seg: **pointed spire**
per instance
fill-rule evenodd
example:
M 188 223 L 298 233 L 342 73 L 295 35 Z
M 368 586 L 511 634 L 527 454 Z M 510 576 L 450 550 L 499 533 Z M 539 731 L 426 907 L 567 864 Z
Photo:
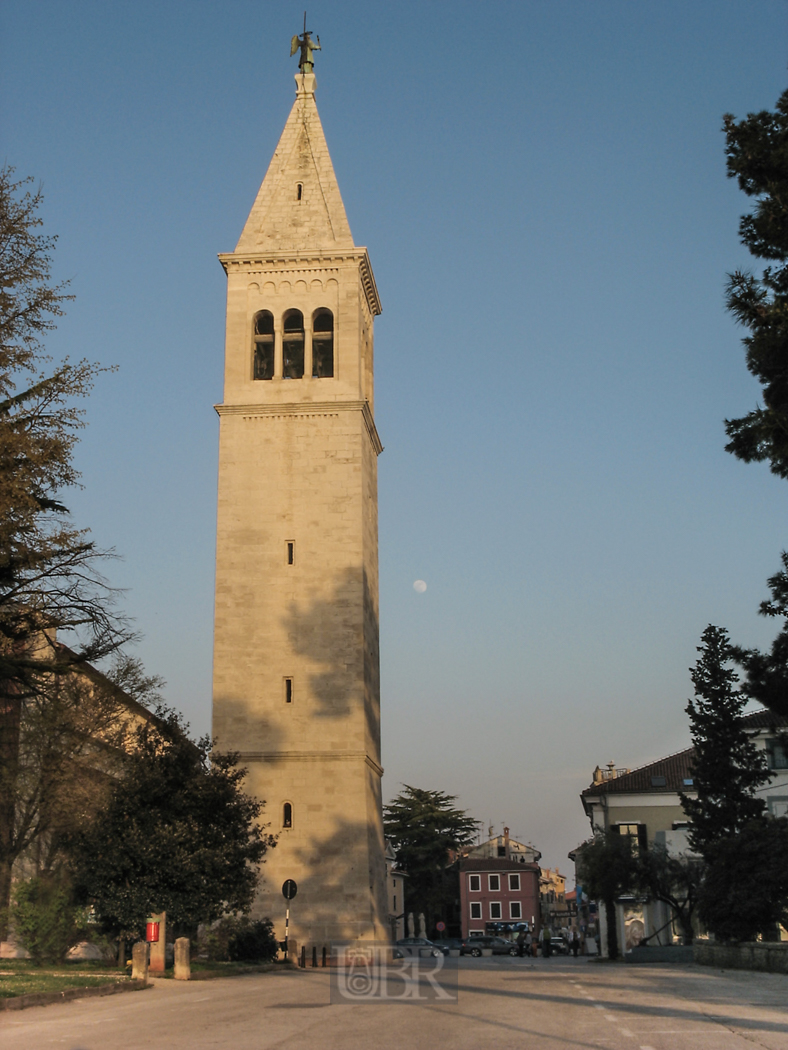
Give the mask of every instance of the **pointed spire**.
M 314 98 L 316 83 L 314 73 L 298 73 L 295 77 L 297 87 L 296 99 L 269 167 L 236 248 L 236 253 L 247 253 L 265 249 L 276 251 L 347 248 L 353 247 L 353 240 Z

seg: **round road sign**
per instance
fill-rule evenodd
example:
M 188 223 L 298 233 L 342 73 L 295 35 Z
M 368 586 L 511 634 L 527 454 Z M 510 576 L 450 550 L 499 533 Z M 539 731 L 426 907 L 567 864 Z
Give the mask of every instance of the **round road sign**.
M 282 894 L 287 901 L 292 900 L 297 895 L 297 885 L 295 881 L 291 879 L 287 879 L 282 886 Z
M 446 928 L 446 926 L 444 922 L 440 921 L 436 923 L 436 928 L 439 932 L 443 932 Z

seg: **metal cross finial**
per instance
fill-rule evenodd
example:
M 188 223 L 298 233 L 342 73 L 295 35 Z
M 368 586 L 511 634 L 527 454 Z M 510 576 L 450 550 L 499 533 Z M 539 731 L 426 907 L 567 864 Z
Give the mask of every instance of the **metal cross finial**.
M 292 57 L 300 48 L 299 68 L 302 74 L 312 74 L 314 65 L 313 56 L 313 51 L 322 49 L 320 43 L 319 36 L 316 35 L 316 43 L 312 42 L 311 31 L 307 31 L 306 24 L 306 12 L 304 12 L 304 21 L 303 34 L 300 36 L 296 35 L 292 36 L 290 56 Z

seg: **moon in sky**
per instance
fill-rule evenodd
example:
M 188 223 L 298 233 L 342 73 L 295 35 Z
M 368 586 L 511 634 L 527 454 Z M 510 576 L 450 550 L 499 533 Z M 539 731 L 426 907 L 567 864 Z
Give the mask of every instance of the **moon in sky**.
M 416 580 L 413 584 L 414 590 L 418 593 L 423 593 L 427 590 L 427 585 L 425 581 L 421 580 Z

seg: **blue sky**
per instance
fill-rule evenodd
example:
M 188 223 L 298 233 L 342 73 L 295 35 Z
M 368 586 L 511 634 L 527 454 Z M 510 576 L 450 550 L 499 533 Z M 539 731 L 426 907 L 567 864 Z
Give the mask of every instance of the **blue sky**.
M 379 463 L 384 784 L 389 798 L 402 782 L 451 792 L 480 819 L 537 844 L 547 863 L 569 869 L 566 853 L 588 832 L 578 797 L 598 762 L 634 766 L 687 745 L 688 668 L 706 623 L 722 624 L 743 644 L 766 644 L 774 629 L 756 611 L 788 538 L 785 483 L 724 453 L 723 419 L 751 409 L 759 392 L 744 366 L 739 332 L 722 307 L 725 273 L 750 261 L 736 235 L 746 200 L 725 174 L 721 117 L 771 107 L 786 85 L 788 10 L 783 0 L 669 2 L 334 2 L 311 5 L 308 20 L 324 45 L 317 57 L 318 105 L 356 243 L 368 246 L 384 308 L 376 326 L 376 418 L 385 448 Z M 97 382 L 78 459 L 86 488 L 71 500 L 76 520 L 124 557 L 109 569 L 144 637 L 138 650 L 148 669 L 168 679 L 167 696 L 201 732 L 209 727 L 217 436 L 213 404 L 221 400 L 225 279 L 215 255 L 234 246 L 292 104 L 296 63 L 287 53 L 304 8 L 266 1 L 5 2 L 0 10 L 0 156 L 44 184 L 46 230 L 60 236 L 54 268 L 78 296 L 49 343 L 53 355 L 86 356 L 118 369 Z

